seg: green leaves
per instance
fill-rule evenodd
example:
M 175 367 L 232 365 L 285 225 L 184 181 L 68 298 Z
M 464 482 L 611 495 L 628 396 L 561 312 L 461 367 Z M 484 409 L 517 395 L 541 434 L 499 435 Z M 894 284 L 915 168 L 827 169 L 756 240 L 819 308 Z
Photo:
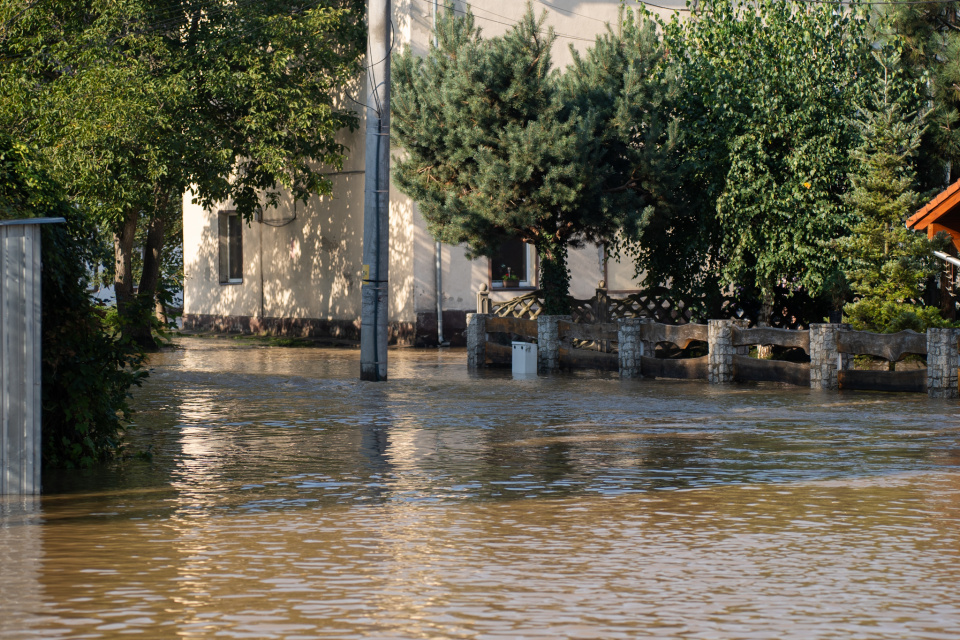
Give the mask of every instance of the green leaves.
M 857 328 L 881 332 L 895 332 L 909 327 L 920 332 L 931 326 L 944 326 L 937 308 L 924 307 L 921 301 L 928 279 L 940 270 L 930 250 L 941 249 L 947 242 L 946 237 L 929 241 L 923 234 L 905 228 L 905 220 L 919 206 L 919 197 L 914 189 L 916 182 L 916 162 L 925 128 L 924 119 L 929 112 L 917 110 L 922 106 L 915 88 L 916 82 L 905 73 L 898 53 L 888 48 L 874 55 L 882 72 L 872 84 L 853 123 L 861 133 L 861 144 L 850 153 L 856 167 L 850 176 L 852 187 L 845 200 L 853 209 L 856 216 L 851 234 L 837 244 L 849 261 L 846 276 L 858 300 L 845 306 L 844 313 Z
M 146 375 L 140 352 L 113 336 L 105 325 L 102 311 L 94 306 L 87 292 L 87 265 L 93 261 L 96 248 L 96 232 L 76 208 L 68 204 L 60 187 L 49 176 L 35 150 L 2 134 L 0 138 L 0 202 L 7 203 L 0 211 L 0 219 L 32 217 L 64 217 L 67 224 L 44 225 L 42 232 L 42 409 L 43 459 L 45 467 L 88 466 L 108 460 L 117 453 L 122 432 L 129 415 L 127 392 L 132 385 L 138 385 Z
M 162 227 L 179 210 L 174 205 L 189 187 L 201 203 L 208 206 L 228 200 L 248 220 L 257 210 L 275 205 L 278 189 L 286 188 L 299 200 L 332 191 L 326 172 L 340 168 L 347 150 L 336 137 L 343 128 L 355 129 L 359 120 L 351 108 L 340 106 L 341 90 L 358 76 L 365 43 L 364 4 L 361 0 L 263 0 L 251 3 L 220 0 L 47 0 L 24 7 L 15 0 L 0 3 L 0 15 L 19 15 L 0 42 L 0 126 L 38 147 L 72 203 L 91 217 L 104 236 L 114 235 L 117 256 L 105 266 L 134 264 L 131 225 Z M 149 314 L 127 315 L 127 300 L 133 296 L 133 273 L 122 267 L 116 281 L 118 300 L 127 325 L 150 339 Z M 150 308 L 159 278 L 156 262 L 144 260 L 139 290 Z M 149 246 L 143 254 L 162 255 L 162 246 Z
M 673 196 L 676 202 L 672 218 L 652 221 L 638 236 L 638 272 L 646 272 L 648 285 L 667 284 L 695 298 L 719 300 L 721 291 L 732 286 L 769 296 L 775 288 L 803 289 L 813 294 L 826 293 L 842 265 L 828 243 L 847 232 L 851 216 L 842 199 L 850 164 L 847 152 L 859 137 L 848 121 L 863 90 L 863 76 L 873 72 L 865 24 L 857 6 L 841 15 L 828 5 L 765 1 L 755 5 L 708 0 L 694 18 L 663 25 L 665 43 L 672 56 L 665 62 L 678 84 L 673 115 L 679 134 L 682 183 Z
M 912 78 L 926 93 L 932 108 L 926 119 L 928 126 L 922 137 L 918 165 L 918 180 L 924 189 L 942 188 L 956 179 L 960 157 L 960 90 L 960 2 L 924 4 L 891 4 L 877 6 L 870 22 L 877 40 L 894 46 L 902 54 L 902 72 Z
M 666 144 L 666 127 L 659 114 L 666 85 L 654 71 L 663 52 L 653 23 L 631 19 L 619 35 L 611 31 L 598 37 L 594 47 L 563 74 L 552 68 L 550 52 L 555 38 L 530 8 L 522 20 L 503 36 L 484 40 L 470 13 L 458 18 L 450 9 L 437 20 L 438 45 L 423 59 L 407 50 L 393 58 L 393 133 L 407 152 L 394 167 L 396 185 L 416 201 L 433 237 L 449 244 L 465 244 L 474 255 L 490 255 L 507 238 L 520 238 L 535 246 L 540 257 L 541 281 L 549 311 L 561 314 L 568 304 L 567 247 L 587 241 L 612 241 L 625 229 L 639 228 L 645 209 L 658 204 L 666 190 L 661 175 L 662 158 L 673 148 Z

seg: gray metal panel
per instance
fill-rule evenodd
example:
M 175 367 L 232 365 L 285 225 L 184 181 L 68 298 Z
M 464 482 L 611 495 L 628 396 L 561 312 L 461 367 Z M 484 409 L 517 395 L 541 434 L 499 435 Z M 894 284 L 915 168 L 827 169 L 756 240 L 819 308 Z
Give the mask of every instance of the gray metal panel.
M 36 225 L 3 225 L 0 229 L 0 309 L 3 318 L 0 326 L 0 404 L 4 412 L 0 420 L 0 494 L 35 494 L 40 492 L 40 359 L 40 230 Z
M 36 218 L 12 220 L 6 220 L 0 221 L 0 227 L 5 226 L 22 226 L 37 225 L 59 223 L 64 223 L 65 219 L 61 217 L 55 217 L 53 218 Z
M 0 227 L 0 495 L 6 494 L 7 450 L 6 446 L 9 410 L 9 399 L 8 386 L 9 382 L 7 338 L 7 318 L 6 307 L 7 291 L 5 273 L 6 253 L 4 249 L 5 241 L 9 231 L 8 227 Z
M 22 294 L 23 252 L 23 226 L 9 227 L 2 242 L 4 291 L 3 310 L 3 339 L 5 343 L 5 390 L 6 396 L 4 422 L 4 436 L 0 444 L 5 450 L 6 465 L 3 470 L 4 493 L 19 494 L 21 490 L 21 451 L 24 413 L 22 387 L 24 373 L 22 364 L 23 324 Z
M 26 387 L 24 395 L 26 404 L 24 441 L 25 445 L 24 461 L 25 465 L 23 494 L 40 494 L 41 406 L 41 362 L 40 358 L 42 341 L 41 328 L 41 227 L 36 225 L 25 226 L 26 248 L 24 281 L 25 301 L 25 364 L 26 374 L 24 378 Z

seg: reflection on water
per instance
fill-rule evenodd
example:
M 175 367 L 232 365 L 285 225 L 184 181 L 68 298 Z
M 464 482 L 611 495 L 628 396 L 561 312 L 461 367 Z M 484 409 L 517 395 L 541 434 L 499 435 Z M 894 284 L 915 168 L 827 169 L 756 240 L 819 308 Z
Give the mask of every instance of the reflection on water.
M 604 374 L 513 381 L 507 371 L 467 372 L 463 353 L 393 351 L 389 383 L 359 383 L 357 351 L 233 347 L 220 341 L 184 340 L 187 348 L 154 357 L 152 379 L 135 397 L 139 413 L 130 448 L 154 452 L 153 463 L 129 462 L 105 471 L 47 476 L 41 505 L 5 503 L 0 515 L 0 637 L 119 637 L 140 632 L 147 637 L 372 638 L 954 638 L 960 618 L 960 442 L 960 405 L 911 395 L 823 394 L 772 386 L 718 388 L 696 383 L 623 380 Z

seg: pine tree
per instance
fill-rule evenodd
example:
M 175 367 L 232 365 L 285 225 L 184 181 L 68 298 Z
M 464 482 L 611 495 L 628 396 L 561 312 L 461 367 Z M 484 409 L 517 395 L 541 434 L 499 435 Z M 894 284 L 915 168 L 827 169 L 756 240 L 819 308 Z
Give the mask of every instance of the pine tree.
M 645 207 L 655 202 L 636 153 L 649 137 L 635 116 L 650 105 L 645 93 L 636 91 L 649 69 L 634 65 L 629 76 L 611 32 L 597 40 L 605 54 L 590 53 L 569 72 L 567 82 L 551 65 L 552 30 L 544 30 L 545 12 L 538 20 L 529 6 L 526 15 L 503 36 L 484 40 L 469 11 L 458 17 L 451 8 L 438 18 L 437 43 L 423 59 L 406 50 L 393 61 L 393 120 L 395 134 L 406 153 L 393 172 L 398 187 L 416 201 L 434 238 L 448 244 L 465 244 L 472 256 L 492 255 L 507 239 L 521 239 L 537 249 L 545 314 L 569 313 L 567 249 L 589 241 L 612 241 L 622 229 L 637 228 Z M 619 56 L 619 67 L 604 66 Z M 629 32 L 640 41 L 640 28 Z M 649 43 L 651 31 L 647 29 L 642 37 Z M 631 79 L 632 95 L 623 79 Z
M 903 62 L 904 70 L 915 78 L 925 80 L 930 111 L 926 118 L 927 127 L 922 138 L 918 156 L 919 182 L 925 188 L 941 188 L 952 182 L 960 173 L 960 1 L 936 3 L 898 3 L 875 6 L 875 23 L 879 38 L 894 37 L 904 48 Z
M 938 269 L 930 250 L 943 246 L 945 239 L 941 237 L 931 241 L 921 234 L 905 228 L 905 220 L 918 206 L 915 165 L 923 134 L 925 113 L 904 110 L 917 103 L 916 92 L 905 79 L 896 54 L 874 55 L 884 71 L 855 124 L 862 136 L 862 143 L 850 153 L 859 171 L 850 175 L 852 187 L 846 198 L 857 218 L 850 236 L 841 241 L 842 252 L 852 263 L 846 274 L 852 290 L 859 299 L 844 306 L 845 318 L 858 329 L 880 332 L 894 332 L 908 328 L 920 331 L 945 324 L 937 308 L 924 306 L 920 303 L 925 283 Z

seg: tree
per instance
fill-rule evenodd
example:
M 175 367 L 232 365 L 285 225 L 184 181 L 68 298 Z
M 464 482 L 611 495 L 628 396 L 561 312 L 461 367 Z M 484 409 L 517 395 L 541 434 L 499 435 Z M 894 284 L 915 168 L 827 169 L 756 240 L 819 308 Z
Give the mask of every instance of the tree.
M 941 2 L 937 3 L 896 3 L 877 5 L 874 9 L 873 22 L 878 40 L 895 39 L 903 48 L 902 65 L 904 73 L 915 80 L 922 80 L 926 85 L 930 111 L 926 118 L 927 126 L 922 137 L 916 161 L 919 172 L 919 182 L 923 189 L 942 188 L 955 180 L 960 170 L 960 2 Z
M 561 101 L 579 114 L 585 114 L 593 157 L 589 160 L 594 180 L 584 199 L 588 206 L 607 211 L 630 212 L 621 217 L 614 239 L 604 238 L 617 255 L 638 250 L 628 242 L 658 220 L 672 218 L 683 205 L 677 194 L 684 180 L 684 166 L 678 153 L 679 135 L 675 114 L 676 86 L 657 24 L 645 9 L 638 12 L 621 11 L 617 33 L 608 27 L 582 57 L 572 46 L 573 62 L 561 78 Z
M 335 138 L 342 129 L 357 127 L 357 114 L 337 102 L 343 87 L 359 74 L 365 39 L 362 0 L 269 0 L 248 3 L 225 0 L 52 0 L 42 3 L 8 0 L 0 8 L 6 29 L 0 40 L 0 48 L 8 63 L 0 68 L 0 123 L 41 147 L 72 200 L 93 213 L 114 238 L 114 281 L 125 334 L 147 347 L 154 346 L 149 324 L 160 278 L 165 230 L 179 209 L 178 202 L 189 186 L 205 206 L 229 199 L 248 221 L 261 208 L 277 205 L 279 187 L 289 189 L 297 199 L 331 191 L 331 183 L 322 173 L 341 166 L 346 149 Z M 139 228 L 144 231 L 138 296 L 134 296 L 133 250 Z
M 96 231 L 77 208 L 68 204 L 59 186 L 50 178 L 37 151 L 0 133 L 0 219 L 17 219 L 39 217 L 64 217 L 66 224 L 44 225 L 42 232 L 41 317 L 42 327 L 42 458 L 45 467 L 71 467 L 92 466 L 110 459 L 120 450 L 122 434 L 129 417 L 127 394 L 132 385 L 139 385 L 147 374 L 141 365 L 143 356 L 135 346 L 113 334 L 105 324 L 103 310 L 94 306 L 87 292 L 88 267 L 96 247 Z
M 544 31 L 545 12 L 538 20 L 529 6 L 526 15 L 503 36 L 484 40 L 469 11 L 460 18 L 450 9 L 437 18 L 437 43 L 423 59 L 406 50 L 393 59 L 393 129 L 405 152 L 393 171 L 397 186 L 417 202 L 434 239 L 450 244 L 465 244 L 472 255 L 492 255 L 503 241 L 516 237 L 532 245 L 538 253 L 545 314 L 569 313 L 567 250 L 588 241 L 612 241 L 622 229 L 635 229 L 654 197 L 640 161 L 645 143 L 661 132 L 640 114 L 653 111 L 647 85 L 651 62 L 633 63 L 647 54 L 654 60 L 659 46 L 651 24 L 631 26 L 621 42 L 612 32 L 600 37 L 594 51 L 576 62 L 565 78 L 551 68 L 550 51 L 555 39 L 552 30 Z M 605 69 L 601 56 L 614 65 Z M 626 54 L 620 48 L 640 47 Z
M 852 189 L 845 198 L 857 217 L 851 234 L 840 242 L 841 251 L 851 261 L 846 276 L 859 299 L 844 306 L 845 317 L 858 329 L 879 332 L 894 332 L 909 328 L 919 331 L 946 324 L 936 307 L 927 307 L 920 302 L 926 282 L 940 270 L 931 253 L 932 249 L 942 249 L 950 241 L 944 236 L 929 241 L 924 235 L 905 227 L 905 220 L 918 206 L 915 165 L 924 131 L 924 113 L 916 111 L 922 100 L 922 87 L 904 76 L 899 56 L 894 50 L 875 55 L 882 72 L 854 123 L 860 132 L 862 143 L 850 153 L 856 169 L 850 176 Z
M 753 292 L 768 305 L 778 287 L 827 295 L 843 266 L 828 243 L 847 233 L 851 219 L 843 200 L 850 164 L 848 150 L 858 142 L 857 129 L 847 121 L 862 90 L 863 77 L 872 70 L 863 14 L 856 6 L 842 13 L 829 5 L 764 0 L 755 4 L 730 3 L 723 0 L 706 0 L 689 20 L 675 19 L 664 27 L 664 38 L 679 85 L 674 114 L 680 134 L 685 180 L 676 195 L 678 204 L 644 228 L 638 237 L 638 273 L 646 273 L 648 284 L 669 284 L 700 302 L 704 316 L 718 314 L 723 291 L 732 288 Z

